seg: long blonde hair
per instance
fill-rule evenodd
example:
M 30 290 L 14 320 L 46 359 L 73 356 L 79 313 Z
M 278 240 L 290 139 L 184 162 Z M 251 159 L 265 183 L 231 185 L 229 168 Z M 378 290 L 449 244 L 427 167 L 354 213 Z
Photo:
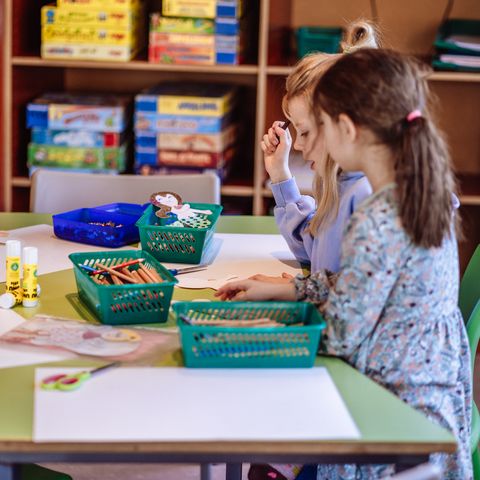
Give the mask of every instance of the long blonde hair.
M 315 236 L 321 226 L 327 224 L 337 216 L 339 205 L 339 186 L 338 177 L 341 172 L 340 166 L 325 152 L 325 158 L 320 161 L 315 162 L 316 168 L 313 183 L 313 194 L 317 208 L 309 224 L 308 229 L 311 235 Z M 312 100 L 314 88 L 322 76 L 335 62 L 343 54 L 312 53 L 304 57 L 295 65 L 294 69 L 286 79 L 286 92 L 282 100 L 282 109 L 287 118 L 290 118 L 288 105 L 293 98 L 300 96 L 304 97 L 311 111 L 314 111 Z M 341 45 L 343 52 L 349 53 L 359 48 L 372 47 L 378 47 L 376 30 L 370 23 L 364 20 L 359 20 L 350 24 L 347 28 Z

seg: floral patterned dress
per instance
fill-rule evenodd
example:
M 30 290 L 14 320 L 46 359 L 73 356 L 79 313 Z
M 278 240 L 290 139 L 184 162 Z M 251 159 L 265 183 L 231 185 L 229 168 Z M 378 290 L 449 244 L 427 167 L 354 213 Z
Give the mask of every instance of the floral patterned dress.
M 430 459 L 443 469 L 445 479 L 468 480 L 473 478 L 469 443 L 470 432 L 472 387 L 469 347 L 463 320 L 458 307 L 458 262 L 455 235 L 445 239 L 441 247 L 427 249 L 414 245 L 402 227 L 397 205 L 395 185 L 389 185 L 366 200 L 353 215 L 346 229 L 342 247 L 341 270 L 336 276 L 324 270 L 307 277 L 298 276 L 295 282 L 298 299 L 310 301 L 319 305 L 327 323 L 320 352 L 342 357 L 350 364 L 438 424 L 450 430 L 456 438 L 459 447 L 455 455 L 433 454 Z M 370 479 L 382 478 L 395 472 L 393 465 L 319 465 L 317 479 Z

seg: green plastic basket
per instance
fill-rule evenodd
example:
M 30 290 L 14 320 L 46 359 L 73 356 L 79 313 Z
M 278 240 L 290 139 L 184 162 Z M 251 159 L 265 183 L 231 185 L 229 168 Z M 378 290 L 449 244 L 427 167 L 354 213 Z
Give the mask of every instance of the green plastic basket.
M 301 58 L 311 52 L 337 53 L 339 51 L 342 34 L 342 29 L 339 27 L 305 27 L 299 27 L 296 31 L 297 53 L 298 58 Z
M 167 321 L 170 304 L 174 286 L 177 282 L 176 278 L 147 252 L 139 250 L 124 250 L 120 251 L 76 253 L 68 255 L 74 266 L 74 272 L 80 299 L 93 311 L 102 323 L 112 325 L 125 324 L 162 323 Z M 129 260 L 138 258 L 145 258 L 143 265 L 148 269 L 154 269 L 164 281 L 160 283 L 128 284 L 120 285 L 100 285 L 94 282 L 85 270 L 78 266 L 83 265 L 95 268 L 96 262 L 100 262 L 110 267 Z M 132 265 L 129 269 L 134 270 L 138 269 L 139 265 Z
M 447 40 L 452 35 L 469 35 L 476 36 L 480 35 L 480 20 L 462 19 L 447 19 L 441 26 L 438 31 L 434 43 L 438 53 L 453 53 L 471 55 L 477 55 L 479 54 L 478 50 L 471 49 L 460 46 Z
M 148 252 L 159 261 L 164 262 L 184 263 L 197 264 L 201 262 L 203 252 L 207 250 L 213 236 L 219 216 L 223 208 L 221 205 L 201 203 L 190 203 L 191 208 L 202 209 L 210 209 L 213 213 L 205 217 L 212 221 L 210 226 L 206 228 L 200 228 L 178 227 L 154 225 L 159 219 L 156 217 L 154 207 L 150 205 L 136 224 L 139 230 L 142 249 Z
M 195 302 L 180 302 L 172 305 L 177 317 L 181 314 L 193 319 L 217 317 L 230 320 L 263 318 L 267 317 L 280 323 L 285 323 L 287 327 L 235 327 L 191 325 L 177 319 L 180 333 L 185 365 L 189 367 L 234 368 L 304 368 L 313 366 L 320 339 L 321 331 L 326 327 L 323 318 L 313 304 L 300 302 L 213 302 L 206 304 Z M 292 325 L 300 322 L 305 325 Z
M 462 19 L 448 19 L 442 24 L 437 33 L 434 44 L 437 53 L 432 61 L 432 66 L 437 70 L 459 71 L 470 72 L 480 72 L 480 67 L 465 66 L 443 61 L 440 58 L 441 54 L 470 55 L 479 56 L 480 51 L 460 46 L 448 40 L 451 35 L 457 35 L 478 36 L 480 33 L 480 20 Z

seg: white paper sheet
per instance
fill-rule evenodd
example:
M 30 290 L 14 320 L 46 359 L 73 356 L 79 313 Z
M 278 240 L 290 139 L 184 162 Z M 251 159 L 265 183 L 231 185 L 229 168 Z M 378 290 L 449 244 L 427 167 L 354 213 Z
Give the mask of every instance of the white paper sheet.
M 0 344 L 0 368 L 5 368 L 33 364 L 51 362 L 63 360 L 78 357 L 74 353 L 68 352 L 57 351 L 50 349 L 17 345 Z M 0 335 L 12 330 L 26 320 L 13 310 L 5 310 L 0 308 Z
M 214 243 L 211 250 L 216 257 L 203 259 L 201 263 L 210 263 L 206 270 L 176 276 L 179 282 L 176 286 L 184 288 L 211 288 L 216 289 L 231 280 L 242 279 L 260 273 L 271 276 L 280 276 L 284 271 L 294 276 L 302 272 L 300 266 L 291 252 L 282 236 L 278 235 L 243 234 L 215 234 Z M 166 268 L 180 268 L 186 266 L 179 264 L 165 264 Z
M 38 368 L 36 374 L 33 439 L 38 442 L 202 441 L 225 440 L 309 440 L 356 439 L 361 436 L 325 368 L 299 369 L 203 369 L 170 368 L 120 368 L 106 371 L 84 383 L 79 390 L 68 392 L 42 390 L 38 386 L 42 378 L 58 373 L 78 371 L 78 369 L 54 369 Z
M 38 267 L 37 272 L 39 275 L 72 268 L 72 264 L 68 257 L 69 254 L 79 252 L 87 252 L 113 250 L 105 247 L 100 247 L 62 240 L 56 237 L 53 232 L 53 227 L 48 225 L 38 225 L 9 231 L 8 239 L 12 239 L 21 240 L 22 246 L 33 246 L 38 248 Z M 6 253 L 5 246 L 0 244 L 0 265 L 5 265 L 5 261 Z M 0 271 L 0 282 L 6 281 L 6 272 L 3 267 Z M 131 249 L 134 247 L 128 246 L 119 249 Z

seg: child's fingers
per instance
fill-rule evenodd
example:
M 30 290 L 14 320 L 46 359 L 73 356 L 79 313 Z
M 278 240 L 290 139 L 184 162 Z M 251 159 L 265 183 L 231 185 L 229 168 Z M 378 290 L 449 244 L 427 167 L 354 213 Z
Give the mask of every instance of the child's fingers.
M 255 280 L 263 282 L 275 282 L 278 278 L 278 277 L 263 275 L 265 274 L 256 274 L 248 278 L 251 280 Z
M 274 129 L 274 133 L 279 141 L 280 142 L 287 140 L 289 140 L 290 136 L 290 134 L 288 130 L 289 129 L 285 130 L 282 127 L 281 129 L 281 125 L 276 125 Z
M 276 146 L 279 144 L 279 140 L 273 128 L 270 128 L 268 131 L 267 135 L 271 145 Z
M 242 290 L 243 291 L 239 291 L 230 299 L 234 301 L 239 301 L 246 300 L 246 292 Z
M 252 281 L 248 280 L 242 280 L 230 282 L 222 286 L 217 290 L 217 294 L 222 295 L 226 295 L 231 298 L 235 296 L 238 292 L 242 291 L 247 290 L 249 285 Z
M 282 274 L 282 278 L 289 279 L 293 279 L 294 277 L 294 276 L 286 272 L 283 272 Z
M 264 141 L 262 141 L 261 144 L 262 151 L 267 155 L 271 155 L 275 153 L 275 149 L 270 148 L 266 146 Z
M 269 137 L 268 134 L 265 134 L 263 137 L 263 141 L 268 149 L 275 149 L 275 145 L 271 142 Z

